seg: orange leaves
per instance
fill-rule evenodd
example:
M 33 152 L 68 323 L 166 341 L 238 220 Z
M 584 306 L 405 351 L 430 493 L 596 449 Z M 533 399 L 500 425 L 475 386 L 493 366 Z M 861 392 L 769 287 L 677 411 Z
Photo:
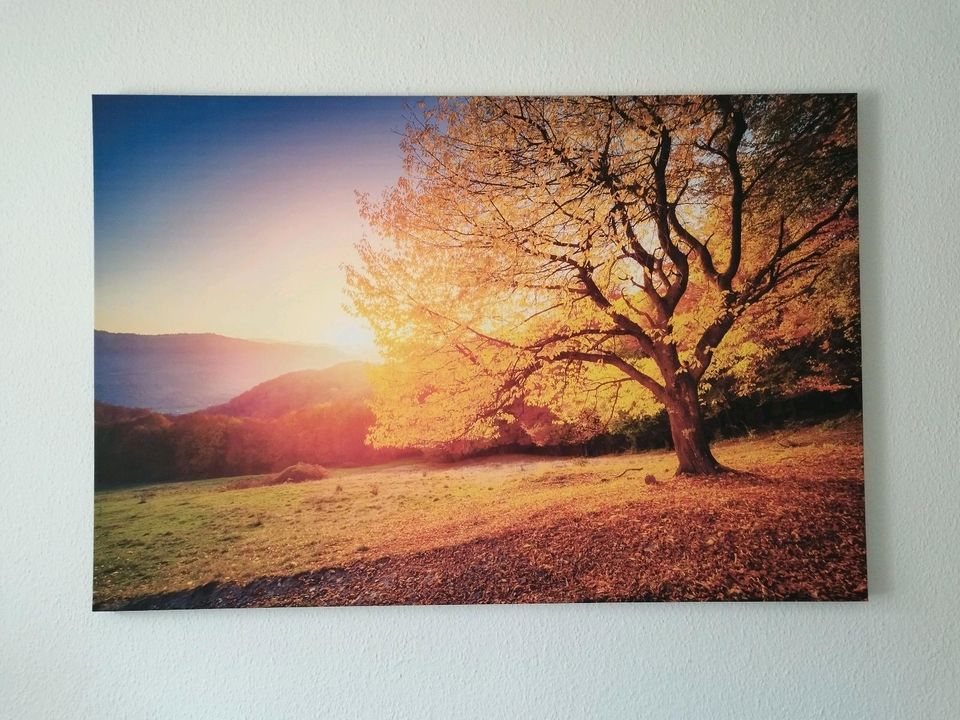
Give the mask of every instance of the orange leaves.
M 651 397 L 681 373 L 712 382 L 721 376 L 752 389 L 771 355 L 855 323 L 859 310 L 855 280 L 857 239 L 855 215 L 837 198 L 855 196 L 855 136 L 849 97 L 745 96 L 730 98 L 683 96 L 624 98 L 443 98 L 414 116 L 404 136 L 405 177 L 377 203 L 360 198 L 361 213 L 376 238 L 360 245 L 361 267 L 347 270 L 354 308 L 369 321 L 392 373 L 378 397 L 377 442 L 433 443 L 464 439 L 486 441 L 503 431 L 504 415 L 516 401 L 550 409 L 557 427 L 594 428 L 621 414 L 649 412 Z M 411 402 L 426 385 L 434 389 L 426 402 Z M 628 376 L 647 389 L 623 384 Z
M 263 561 L 244 556 L 241 574 L 247 582 L 214 581 L 197 588 L 133 599 L 128 608 L 224 606 L 623 601 L 796 600 L 863 600 L 867 583 L 862 471 L 862 437 L 857 423 L 834 429 L 808 428 L 794 433 L 792 447 L 785 448 L 772 436 L 724 444 L 717 449 L 722 461 L 736 467 L 749 467 L 758 473 L 669 479 L 655 486 L 644 484 L 638 475 L 602 482 L 627 464 L 661 469 L 663 453 L 589 460 L 510 457 L 469 465 L 430 467 L 415 475 L 417 485 L 445 483 L 437 474 L 460 474 L 459 497 L 448 493 L 442 501 L 405 505 L 411 495 L 390 490 L 404 479 L 385 473 L 375 492 L 383 513 L 354 523 L 339 545 L 352 551 L 297 561 L 303 571 L 297 574 L 280 564 L 293 541 L 278 547 L 256 545 Z M 363 475 L 343 477 L 347 501 L 367 503 L 375 488 Z M 98 574 L 100 597 L 112 606 L 123 606 L 122 595 Z M 267 524 L 285 516 L 283 506 L 257 505 Z M 336 511 L 337 524 L 352 513 Z M 324 526 L 310 523 L 308 536 Z M 145 586 L 139 577 L 126 588 Z

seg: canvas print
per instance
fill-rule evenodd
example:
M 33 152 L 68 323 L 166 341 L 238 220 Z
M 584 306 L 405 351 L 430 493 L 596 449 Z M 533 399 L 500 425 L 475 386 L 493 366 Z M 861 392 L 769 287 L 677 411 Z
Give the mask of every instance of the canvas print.
M 93 102 L 95 221 L 95 515 L 93 608 L 103 610 L 361 605 L 755 600 L 863 600 L 867 593 L 862 444 L 856 96 L 843 93 L 729 96 L 395 97 L 95 96 Z

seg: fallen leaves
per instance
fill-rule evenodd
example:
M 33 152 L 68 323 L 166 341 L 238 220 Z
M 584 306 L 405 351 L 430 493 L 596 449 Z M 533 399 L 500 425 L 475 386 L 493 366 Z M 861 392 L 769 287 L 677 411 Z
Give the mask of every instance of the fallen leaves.
M 597 473 L 583 472 L 577 485 L 556 469 L 543 473 L 553 493 L 566 493 L 556 504 L 513 521 L 494 504 L 487 515 L 464 516 L 462 523 L 454 523 L 444 545 L 436 535 L 420 539 L 423 528 L 412 527 L 408 544 L 388 554 L 364 551 L 364 555 L 335 567 L 324 567 L 287 576 L 272 575 L 245 582 L 210 582 L 192 589 L 111 601 L 100 606 L 134 609 L 205 607 L 635 601 L 790 600 L 857 600 L 866 598 L 866 563 L 861 446 L 859 428 L 817 436 L 823 443 L 806 443 L 791 450 L 789 458 L 764 454 L 771 440 L 721 444 L 718 449 L 725 463 L 752 470 L 707 477 L 668 478 L 651 487 L 634 475 L 643 493 L 600 490 Z

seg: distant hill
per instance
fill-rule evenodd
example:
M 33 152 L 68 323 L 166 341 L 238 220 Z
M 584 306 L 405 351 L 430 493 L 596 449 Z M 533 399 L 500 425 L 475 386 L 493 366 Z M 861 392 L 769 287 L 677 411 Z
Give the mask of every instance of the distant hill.
M 366 400 L 371 392 L 367 363 L 356 361 L 338 364 L 322 370 L 303 370 L 289 373 L 260 384 L 225 403 L 207 408 L 203 412 L 238 417 L 276 418 L 288 413 L 317 405 L 336 402 L 343 403 Z
M 95 401 L 95 478 L 97 487 L 273 472 L 300 462 L 337 466 L 383 462 L 410 455 L 411 451 L 372 448 L 365 440 L 375 418 L 368 404 L 372 391 L 368 375 L 369 364 L 361 362 L 344 362 L 325 369 L 291 372 L 262 383 L 224 403 L 193 412 L 181 414 L 163 414 L 150 409 L 126 407 Z
M 95 331 L 95 400 L 125 407 L 148 408 L 162 413 L 181 414 L 224 403 L 248 389 L 271 378 L 295 371 L 325 368 L 348 359 L 342 352 L 331 347 L 243 340 L 211 334 L 144 335 Z

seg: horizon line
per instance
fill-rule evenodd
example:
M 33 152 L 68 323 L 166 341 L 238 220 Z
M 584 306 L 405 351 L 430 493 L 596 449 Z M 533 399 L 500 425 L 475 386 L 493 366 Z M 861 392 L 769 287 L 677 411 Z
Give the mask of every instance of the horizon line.
M 94 332 L 115 335 L 132 335 L 140 337 L 163 337 L 186 336 L 213 336 L 227 339 L 266 344 L 296 345 L 313 347 L 344 348 L 353 346 L 295 340 L 284 340 L 269 338 L 251 338 L 234 336 L 212 331 L 202 331 L 162 332 L 156 333 L 146 332 L 124 331 L 108 330 L 94 327 Z

